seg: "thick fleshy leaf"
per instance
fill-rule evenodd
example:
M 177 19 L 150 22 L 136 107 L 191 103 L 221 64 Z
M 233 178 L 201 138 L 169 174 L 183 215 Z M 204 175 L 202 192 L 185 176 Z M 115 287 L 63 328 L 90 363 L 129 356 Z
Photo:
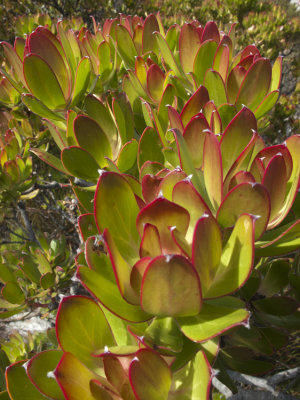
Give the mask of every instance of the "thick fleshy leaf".
M 240 87 L 239 92 L 237 96 L 236 103 L 238 107 L 242 107 L 244 104 L 254 112 L 255 110 L 263 99 L 268 93 L 271 81 L 272 72 L 271 65 L 269 60 L 263 58 L 259 58 L 258 60 L 254 62 L 247 72 L 243 81 Z
M 203 297 L 210 298 L 226 295 L 232 293 L 242 286 L 249 277 L 253 265 L 254 257 L 254 218 L 246 214 L 245 214 L 239 217 L 231 234 L 231 235 L 223 249 L 219 265 L 209 287 L 203 293 Z
M 166 40 L 165 39 L 159 32 L 157 32 L 153 35 L 155 35 L 157 42 L 161 52 L 162 57 L 163 57 L 165 62 L 169 67 L 169 68 L 175 72 L 176 76 L 182 77 L 183 73 L 177 63 L 172 52 L 171 51 Z
M 6 370 L 6 378 L 7 388 L 9 395 L 12 400 L 45 400 L 45 396 L 42 395 L 31 382 L 27 375 L 24 367 L 25 361 L 20 361 L 9 366 Z
M 137 56 L 138 56 L 134 43 L 130 34 L 128 30 L 122 25 L 117 25 L 115 29 L 116 33 L 117 49 L 125 63 L 127 67 L 132 68 L 134 68 L 135 58 Z
M 183 336 L 178 326 L 173 318 L 169 317 L 159 318 L 154 319 L 152 323 L 148 327 L 145 332 L 144 337 L 145 342 L 153 348 L 169 351 L 177 353 L 181 351 L 183 346 Z
M 179 182 L 182 181 L 187 178 L 187 176 L 184 171 L 183 171 L 179 168 L 177 168 L 167 173 L 160 183 L 159 188 L 158 186 L 159 195 L 167 199 L 168 200 L 172 201 L 172 194 L 174 186 Z
M 158 49 L 156 38 L 154 34 L 154 32 L 158 32 L 160 31 L 158 22 L 156 16 L 153 14 L 149 14 L 145 20 L 143 27 L 142 47 L 143 53 L 144 54 L 148 52 L 152 51 L 157 54 L 157 47 Z
M 38 27 L 34 32 L 29 35 L 28 40 L 28 44 L 30 52 L 41 57 L 49 66 L 52 70 L 56 77 L 66 100 L 70 96 L 71 88 L 71 78 L 68 70 L 66 64 L 65 56 L 59 42 L 55 36 L 48 30 L 43 27 Z
M 139 298 L 136 293 L 131 286 L 130 281 L 130 277 L 132 266 L 126 262 L 119 252 L 108 230 L 106 228 L 103 233 L 104 238 L 107 249 L 108 250 L 112 265 L 115 275 L 118 286 L 121 293 L 125 300 L 132 304 L 139 304 Z
M 203 153 L 204 143 L 207 132 L 206 132 L 209 128 L 207 121 L 203 114 L 199 114 L 194 116 L 186 126 L 184 130 L 183 135 L 189 149 L 195 168 L 199 168 L 202 167 L 203 157 Z
M 162 180 L 162 178 L 158 178 L 158 177 L 147 174 L 142 179 L 142 190 L 143 198 L 146 203 L 149 203 L 153 201 L 159 194 L 159 187 L 160 183 Z
M 269 111 L 273 108 L 277 101 L 279 97 L 279 90 L 275 90 L 277 91 L 270 92 L 262 101 L 257 107 L 254 113 L 257 120 L 261 118 L 263 116 Z
M 224 84 L 223 80 L 221 76 L 218 72 L 211 69 L 210 69 L 206 72 L 204 80 L 204 84 L 207 89 L 209 96 L 210 99 L 213 100 L 217 108 L 218 107 L 227 102 L 226 90 Z
M 30 54 L 25 57 L 24 62 L 24 75 L 27 83 L 33 95 L 42 101 L 45 105 L 51 109 L 64 109 L 66 105 L 66 100 L 63 93 L 56 76 L 53 71 L 47 63 L 39 56 L 35 54 Z
M 184 257 L 179 255 L 167 255 L 157 257 L 149 264 L 144 274 L 141 289 L 141 305 L 145 311 L 158 316 L 185 316 L 196 315 L 200 312 L 202 300 L 201 295 L 200 281 L 196 271 L 192 264 Z
M 83 208 L 82 213 L 85 209 L 87 213 L 93 213 L 94 208 L 93 205 L 94 198 L 94 194 L 96 187 L 96 186 L 83 187 L 79 186 L 72 185 L 72 188 L 78 201 Z
M 8 282 L 2 287 L 1 292 L 1 294 L 6 301 L 13 304 L 22 304 L 25 300 L 25 295 L 24 293 L 20 287 L 16 282 Z
M 90 180 L 94 181 L 98 178 L 100 166 L 89 152 L 80 147 L 74 146 L 66 148 L 62 151 L 61 156 L 62 162 L 67 171 L 72 175 L 85 180 Z
M 159 234 L 157 228 L 153 225 L 146 223 L 144 227 L 144 229 L 140 247 L 140 257 L 148 257 L 148 256 L 153 258 L 162 254 L 162 250 L 161 247 Z
M 73 107 L 77 105 L 82 99 L 88 87 L 90 79 L 91 70 L 91 66 L 90 61 L 88 57 L 84 57 L 80 62 L 78 65 L 76 72 L 73 92 L 72 97 L 72 101 L 71 106 Z
M 35 355 L 29 362 L 27 366 L 27 374 L 32 382 L 38 389 L 41 393 L 50 398 L 57 400 L 61 400 L 65 399 L 61 390 L 54 376 L 52 376 L 54 370 L 58 364 L 63 354 L 62 350 L 47 350 L 42 352 Z
M 60 121 L 65 122 L 65 118 L 59 113 L 57 113 L 49 109 L 44 103 L 34 96 L 32 94 L 26 93 L 27 94 L 22 94 L 22 101 L 26 106 L 31 111 L 41 117 L 51 119 L 55 121 Z
M 144 131 L 141 137 L 139 142 L 138 153 L 138 164 L 140 169 L 146 161 L 155 161 L 160 163 L 164 163 L 164 156 L 162 152 L 162 146 L 159 137 L 157 133 L 153 128 L 147 127 Z
M 176 184 L 173 190 L 172 197 L 172 201 L 179 205 L 183 207 L 189 212 L 190 218 L 190 222 L 188 231 L 186 235 L 186 238 L 190 244 L 192 242 L 193 234 L 196 223 L 201 216 L 205 213 L 210 213 L 210 210 L 194 187 L 191 182 L 186 180 Z
M 108 140 L 105 134 L 96 121 L 89 117 L 84 115 L 80 115 L 75 118 L 74 123 L 74 128 L 75 136 L 79 146 L 91 154 L 100 166 L 105 166 L 106 162 L 104 157 L 112 158 L 111 148 Z
M 277 218 L 276 218 L 269 224 L 268 228 L 271 229 L 279 224 L 285 217 L 288 213 L 293 203 L 296 196 L 300 181 L 300 135 L 296 135 L 289 137 L 286 141 L 286 146 L 292 158 L 293 166 L 292 172 L 287 184 L 288 190 L 285 200 L 284 204 Z
M 241 171 L 245 171 L 249 170 L 254 158 L 256 157 L 260 150 L 264 149 L 264 143 L 261 137 L 257 133 L 253 133 L 252 138 L 249 143 L 237 158 L 228 172 L 223 185 L 223 193 L 224 195 L 228 192 L 230 183 L 232 179 L 235 175 Z M 255 177 L 252 171 L 249 172 Z
M 81 236 L 82 236 L 83 241 L 86 241 L 89 237 L 97 234 L 98 233 L 95 221 L 93 212 L 88 214 L 81 214 L 78 219 L 78 224 Z
M 242 183 L 229 192 L 222 202 L 217 214 L 217 219 L 222 227 L 228 227 L 233 226 L 240 215 L 245 213 L 254 215 L 257 218 L 255 222 L 255 239 L 258 239 L 266 229 L 270 213 L 270 201 L 268 193 L 264 186 L 260 184 Z
M 279 315 L 277 316 L 284 315 L 282 316 L 293 314 L 298 308 L 298 304 L 295 300 L 290 297 L 282 296 L 276 296 L 252 301 L 252 303 L 257 310 L 261 312 L 273 315 Z
M 228 45 L 224 44 L 221 41 L 220 43 L 217 50 L 215 54 L 213 65 L 213 69 L 219 73 L 223 80 L 223 82 L 226 82 L 229 64 L 229 49 Z
M 244 79 L 247 72 L 247 71 L 243 66 L 237 65 L 230 71 L 227 81 L 227 93 L 228 99 L 230 103 L 235 104 L 237 96 L 239 92 L 240 87 Z
M 113 172 L 103 172 L 98 182 L 96 191 L 94 204 L 95 208 L 95 217 L 98 228 L 101 233 L 107 228 L 119 252 L 129 264 L 133 265 L 138 259 L 140 239 L 135 225 L 137 216 L 139 212 L 139 208 L 132 190 L 125 178 L 118 174 Z
M 6 42 L 1 42 L 5 55 L 10 64 L 13 68 L 15 72 L 17 80 L 22 83 L 24 87 L 27 87 L 26 82 L 23 75 L 23 67 L 22 62 L 20 58 L 15 50 L 11 44 Z
M 123 172 L 129 171 L 135 165 L 137 157 L 138 147 L 138 142 L 134 139 L 132 139 L 126 143 L 121 149 L 117 160 L 117 165 L 120 171 Z
M 222 250 L 222 238 L 221 231 L 216 220 L 211 216 L 205 213 L 198 221 L 195 227 L 193 239 L 192 254 L 192 261 L 198 273 L 201 284 L 202 292 L 204 297 L 215 278 L 216 272 L 219 266 Z
M 120 399 L 124 399 L 133 400 L 135 396 L 134 395 L 129 381 L 128 372 L 128 368 L 131 361 L 134 356 L 130 354 L 127 358 L 126 356 L 121 359 L 111 354 L 106 354 L 108 355 L 104 355 L 103 360 L 104 368 L 106 377 L 120 395 Z
M 136 356 L 131 363 L 129 369 L 129 378 L 134 392 L 139 400 L 167 400 L 169 391 L 171 384 L 171 372 L 166 362 L 158 354 L 151 350 L 141 349 L 136 354 Z
M 169 124 L 168 113 L 168 105 L 172 105 L 174 104 L 176 100 L 175 93 L 175 89 L 173 85 L 169 84 L 165 87 L 165 88 L 159 104 L 158 111 L 158 118 L 163 132 L 166 132 L 167 128 Z
M 210 200 L 215 210 L 217 210 L 222 201 L 223 193 L 223 172 L 220 145 L 216 135 L 210 132 L 207 132 L 204 143 L 203 170 L 204 168 L 204 179 L 207 192 Z
M 299 248 L 300 244 L 300 219 L 291 225 L 290 225 L 281 227 L 266 233 L 262 237 L 260 241 L 256 242 L 256 254 L 262 257 L 275 256 L 286 254 L 291 252 Z
M 222 360 L 226 366 L 233 370 L 236 370 L 242 373 L 253 375 L 265 374 L 269 371 L 274 367 L 273 363 L 265 361 L 262 361 L 255 357 L 254 352 L 248 348 L 240 346 L 234 347 L 227 347 L 223 350 L 222 348 Z
M 131 305 L 123 299 L 117 286 L 112 268 L 110 264 L 102 264 L 102 273 L 98 272 L 86 267 L 79 267 L 78 270 L 77 275 L 86 289 L 90 291 L 101 303 L 113 313 L 125 320 L 132 322 L 142 322 L 148 320 L 151 316 L 143 311 L 142 311 L 140 306 Z
M 257 131 L 257 123 L 254 114 L 250 110 L 245 107 L 243 107 L 236 115 L 228 125 L 224 132 L 223 132 L 220 144 L 221 152 L 222 156 L 223 170 L 225 177 L 234 162 L 249 143 L 253 135 L 253 131 Z
M 99 99 L 92 95 L 88 95 L 85 99 L 85 107 L 88 115 L 95 120 L 103 131 L 110 142 L 113 150 L 116 148 L 118 140 L 118 134 L 117 129 L 109 110 Z
M 283 60 L 282 56 L 279 56 L 275 61 L 272 68 L 272 77 L 270 87 L 270 92 L 279 90 L 281 80 L 282 68 L 282 60 Z
M 213 21 L 208 21 L 205 26 L 203 30 L 201 38 L 201 42 L 212 39 L 219 43 L 220 39 L 220 34 L 217 26 L 215 22 Z
M 217 48 L 217 44 L 214 40 L 210 39 L 202 43 L 200 47 L 194 60 L 193 72 L 199 85 L 203 84 L 206 71 L 212 67 L 215 54 Z
M 107 388 L 102 383 L 95 379 L 90 380 L 90 390 L 91 394 L 95 400 L 121 400 L 121 397 L 117 396 L 119 395 Z
M 171 234 L 168 228 L 172 226 L 176 226 L 178 230 L 185 235 L 188 228 L 189 220 L 189 215 L 187 211 L 180 206 L 161 197 L 159 197 L 142 209 L 137 218 L 137 227 L 142 237 L 144 224 L 149 223 L 157 227 L 160 236 L 162 249 L 166 253 L 177 253 L 178 249 L 172 238 Z
M 203 107 L 209 100 L 209 95 L 207 90 L 204 86 L 200 86 L 197 90 L 192 96 L 186 103 L 181 112 L 180 116 L 183 126 L 187 125 L 191 119 L 193 117 L 201 111 Z
M 175 385 L 176 389 L 170 391 L 169 398 L 170 400 L 174 399 L 175 400 L 179 398 L 182 400 L 207 400 L 209 399 L 212 374 L 210 365 L 204 352 L 202 351 L 198 351 L 193 360 L 183 368 L 173 375 L 173 379 L 176 383 Z
M 106 346 L 110 346 L 115 344 L 110 328 L 100 307 L 90 298 L 82 296 L 71 296 L 63 299 L 59 307 L 56 322 L 56 326 L 57 338 L 62 349 L 67 352 L 71 352 L 75 356 L 89 368 L 96 371 L 99 366 L 98 360 L 91 356 L 94 352 Z
M 262 183 L 268 191 L 270 198 L 271 209 L 270 214 L 270 222 L 272 223 L 273 219 L 276 218 L 282 207 L 285 199 L 286 194 L 287 174 L 284 158 L 282 154 L 277 154 L 270 160 L 263 176 Z
M 235 326 L 247 323 L 249 318 L 249 314 L 244 307 L 244 303 L 239 299 L 231 297 L 226 297 L 218 299 L 203 302 L 201 313 L 196 316 L 176 318 L 180 326 L 183 333 L 191 340 L 198 342 L 203 342 L 221 334 Z
M 90 389 L 90 381 L 99 377 L 89 369 L 82 363 L 71 353 L 65 352 L 60 362 L 55 371 L 55 376 L 63 392 L 66 399 L 71 400 L 87 400 L 93 398 Z M 107 384 L 107 386 L 110 386 L 109 382 L 102 378 Z
M 185 73 L 193 72 L 194 60 L 200 46 L 200 37 L 196 28 L 194 25 L 186 23 L 182 27 L 180 32 L 179 41 L 179 54 L 181 65 Z
M 151 96 L 155 101 L 160 102 L 163 92 L 164 89 L 165 75 L 158 65 L 154 64 L 152 64 L 149 69 L 147 73 L 147 86 L 149 93 Z
M 132 109 L 129 101 L 125 93 L 120 93 L 113 99 L 112 106 L 113 111 L 118 129 L 119 134 L 123 145 L 128 141 L 132 139 L 134 135 L 134 122 Z

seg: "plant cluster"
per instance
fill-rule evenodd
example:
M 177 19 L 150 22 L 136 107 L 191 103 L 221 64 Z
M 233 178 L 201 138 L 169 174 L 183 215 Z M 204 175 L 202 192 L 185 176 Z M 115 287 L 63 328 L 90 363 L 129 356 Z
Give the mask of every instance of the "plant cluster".
M 16 38 L 14 46 L 3 41 L 5 61 L 1 70 L 5 84 L 0 101 L 21 117 L 25 110 L 39 129 L 46 129 L 57 146 L 48 148 L 38 141 L 30 149 L 33 154 L 68 178 L 77 200 L 80 214 L 78 221 L 82 245 L 75 259 L 77 278 L 89 294 L 64 297 L 59 305 L 56 320 L 57 348 L 39 353 L 29 359 L 15 362 L 6 369 L 6 392 L 4 386 L 2 395 L 13 399 L 121 399 L 125 400 L 192 399 L 208 399 L 214 369 L 220 370 L 218 378 L 234 391 L 234 385 L 226 371 L 230 369 L 251 374 L 262 374 L 273 368 L 269 356 L 286 344 L 288 336 L 300 327 L 299 296 L 300 274 L 298 259 L 292 256 L 300 247 L 300 215 L 298 190 L 300 179 L 300 135 L 291 136 L 282 144 L 267 146 L 258 132 L 258 122 L 275 104 L 279 96 L 282 58 L 278 57 L 273 64 L 252 44 L 235 53 L 235 24 L 224 34 L 212 20 L 203 25 L 197 20 L 165 29 L 159 14 L 149 14 L 146 19 L 122 15 L 118 18 L 105 20 L 102 26 L 93 19 L 93 31 L 84 26 L 77 31 L 61 21 L 53 32 L 46 26 L 39 26 L 25 38 Z M 54 271 L 62 272 L 61 258 L 65 250 L 57 240 L 50 244 L 52 250 L 47 259 L 37 246 L 30 249 L 30 266 L 23 262 L 14 274 L 4 261 L 4 269 L 8 274 L 2 294 L 6 302 L 22 304 L 26 297 L 19 270 L 28 267 L 33 285 L 40 285 L 52 295 L 59 280 Z

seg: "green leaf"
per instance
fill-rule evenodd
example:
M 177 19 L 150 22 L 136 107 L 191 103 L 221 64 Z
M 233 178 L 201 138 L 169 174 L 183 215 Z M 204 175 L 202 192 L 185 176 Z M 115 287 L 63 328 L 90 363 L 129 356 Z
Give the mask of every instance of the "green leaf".
M 254 110 L 254 114 L 257 120 L 259 119 L 272 109 L 276 103 L 279 97 L 279 90 L 277 90 L 269 93 L 262 101 L 257 107 L 255 111 Z
M 172 238 L 169 227 L 176 226 L 179 232 L 181 232 L 184 236 L 187 231 L 189 223 L 189 213 L 182 207 L 161 197 L 159 197 L 142 209 L 139 214 L 136 221 L 137 227 L 141 237 L 143 233 L 144 224 L 149 223 L 157 227 L 160 238 L 162 249 L 167 253 L 178 253 L 178 248 Z
M 229 369 L 236 370 L 242 373 L 252 375 L 260 375 L 264 374 L 269 371 L 274 367 L 273 363 L 262 361 L 255 357 L 253 352 L 249 349 L 245 347 L 239 346 L 234 347 L 227 347 L 221 350 L 222 361 L 224 361 Z
M 63 93 L 56 76 L 51 68 L 48 63 L 43 60 L 39 55 L 34 54 L 30 54 L 25 57 L 24 62 L 24 75 L 27 83 L 33 95 L 43 102 L 48 107 L 55 110 L 64 109 L 66 105 L 66 100 Z
M 70 174 L 77 177 L 81 179 L 95 181 L 99 176 L 99 172 L 100 166 L 89 152 L 80 147 L 74 146 L 66 148 L 62 151 L 61 156 L 64 167 L 68 170 Z
M 113 99 L 112 106 L 113 111 L 118 129 L 119 134 L 123 145 L 128 141 L 132 139 L 134 135 L 134 121 L 132 109 L 127 97 L 125 93 L 121 93 Z
M 258 239 L 266 229 L 269 218 L 270 206 L 270 202 L 267 190 L 260 184 L 256 183 L 254 184 L 246 182 L 238 185 L 231 190 L 224 199 L 217 213 L 217 220 L 222 227 L 229 227 L 234 225 L 239 215 L 247 213 L 258 217 L 255 222 L 255 239 Z
M 40 279 L 40 283 L 42 287 L 42 288 L 47 289 L 54 286 L 55 282 L 55 275 L 53 273 L 49 272 L 43 274 Z
M 221 257 L 222 249 L 222 240 L 221 231 L 215 219 L 207 213 L 197 221 L 194 231 L 192 251 L 192 262 L 198 273 L 201 284 L 202 292 L 204 298 L 215 278 Z
M 70 352 L 75 356 L 89 368 L 96 371 L 99 367 L 98 360 L 91 356 L 94 352 L 107 346 L 111 346 L 115 344 L 110 328 L 100 307 L 90 298 L 82 296 L 71 296 L 63 299 L 59 307 L 56 322 L 57 337 L 61 348 L 66 352 Z
M 29 362 L 27 368 L 27 374 L 29 378 L 42 394 L 53 399 L 57 400 L 61 400 L 65 399 L 65 398 L 54 376 L 52 376 L 54 370 L 58 364 L 63 354 L 62 350 L 47 350 L 42 352 L 35 355 Z
M 193 71 L 197 81 L 198 85 L 199 85 L 203 84 L 206 71 L 212 67 L 213 62 L 215 54 L 217 48 L 217 44 L 214 40 L 210 39 L 202 43 L 200 47 L 194 60 L 194 62 Z
M 200 35 L 199 35 L 196 27 L 192 24 L 185 23 L 181 28 L 180 32 L 179 41 L 179 54 L 181 65 L 185 73 L 193 72 L 194 61 L 200 46 Z
M 211 380 L 212 378 L 211 368 L 207 359 L 203 351 L 198 351 L 196 355 L 192 361 L 183 368 L 175 373 L 173 376 L 173 382 L 175 382 L 176 389 L 171 390 L 168 398 L 171 400 L 173 399 L 188 400 L 192 399 L 195 400 L 209 400 Z
M 70 174 L 64 167 L 61 160 L 55 156 L 54 156 L 46 151 L 40 149 L 34 148 L 33 148 L 29 150 L 33 153 L 43 161 L 45 162 L 52 167 L 68 175 L 70 175 Z
M 96 121 L 89 117 L 84 115 L 80 115 L 75 118 L 74 123 L 74 130 L 76 139 L 80 147 L 85 150 L 91 154 L 98 164 L 102 167 L 106 166 L 106 161 L 104 157 L 112 158 L 112 154 L 110 144 L 105 134 Z
M 159 349 L 163 352 L 165 350 L 178 353 L 181 352 L 183 345 L 183 336 L 176 323 L 174 319 L 169 317 L 164 318 L 158 318 L 154 319 L 152 323 L 146 328 L 144 335 L 144 340 L 153 348 Z
M 235 116 L 230 122 L 224 131 L 221 138 L 220 145 L 222 157 L 223 168 L 224 176 L 225 176 L 232 166 L 235 161 L 249 143 L 253 135 L 253 131 L 257 131 L 257 122 L 254 115 L 250 110 L 245 107 L 243 107 Z
M 148 70 L 147 73 L 147 87 L 150 95 L 154 101 L 159 102 L 160 102 L 161 99 L 163 94 L 165 78 L 165 75 L 158 65 L 154 64 L 152 64 Z
M 128 263 L 132 265 L 137 261 L 139 249 L 140 240 L 136 226 L 136 220 L 139 210 L 133 191 L 126 180 L 119 174 L 112 172 L 104 172 L 100 177 L 97 186 L 95 197 L 95 219 L 100 232 L 107 228 L 114 242 L 120 253 Z
M 141 302 L 142 306 L 145 311 L 158 316 L 186 316 L 195 315 L 200 312 L 202 301 L 200 283 L 197 273 L 193 266 L 185 257 L 178 255 L 168 255 L 164 256 L 159 256 L 152 260 L 144 273 L 141 290 Z
M 136 354 L 136 358 L 131 363 L 129 369 L 129 378 L 135 395 L 141 400 L 167 400 L 169 391 L 171 384 L 171 375 L 170 370 L 166 362 L 155 352 L 147 349 L 141 349 Z
M 209 199 L 214 209 L 214 210 L 218 210 L 223 198 L 223 175 L 222 160 L 220 146 L 219 142 L 215 134 L 207 131 L 204 142 L 203 168 L 204 172 L 204 180 Z
M 100 378 L 83 364 L 71 353 L 64 353 L 64 354 L 60 362 L 55 371 L 55 376 L 65 396 L 69 400 L 74 400 L 93 399 L 90 388 L 90 380 Z M 104 382 L 105 380 L 109 386 L 109 384 L 106 380 L 102 378 Z
M 87 214 L 81 214 L 78 219 L 78 224 L 81 235 L 84 241 L 85 241 L 90 237 L 98 234 L 97 228 L 95 222 L 94 215 L 93 213 L 89 213 Z
M 26 373 L 26 369 L 24 367 L 25 361 L 20 361 L 13 364 L 8 367 L 6 371 L 6 375 L 7 389 L 11 400 L 45 400 L 45 396 L 42 395 L 31 382 L 28 377 Z
M 60 121 L 65 122 L 65 118 L 60 114 L 49 109 L 44 103 L 34 96 L 30 94 L 26 93 L 25 95 L 23 92 L 22 97 L 22 101 L 28 109 L 39 116 L 43 118 L 51 119 L 55 121 Z
M 272 68 L 272 75 L 270 87 L 270 92 L 276 91 L 279 90 L 281 80 L 282 68 L 282 63 L 283 57 L 281 56 L 279 56 L 275 61 Z
M 157 54 L 158 47 L 156 39 L 154 33 L 160 31 L 158 22 L 156 16 L 153 14 L 149 14 L 145 20 L 143 27 L 142 46 L 142 50 L 143 54 L 152 51 Z
M 183 317 L 178 317 L 176 318 L 184 335 L 188 337 L 191 340 L 198 342 L 203 342 L 214 337 L 222 334 L 233 327 L 238 325 L 247 323 L 249 316 L 249 314 L 244 307 L 244 303 L 235 298 L 229 297 L 225 297 L 215 300 L 205 301 L 202 306 L 201 312 L 197 316 Z
M 259 287 L 258 292 L 263 295 L 269 297 L 273 296 L 277 294 L 285 287 L 289 284 L 289 280 L 288 276 L 291 269 L 289 264 L 286 260 L 282 260 L 278 259 L 280 260 L 275 260 L 269 264 L 263 267 L 261 271 L 263 278 Z
M 238 219 L 229 239 L 224 247 L 221 257 L 220 262 L 210 286 L 204 293 L 204 297 L 209 298 L 221 296 L 229 294 L 235 291 L 243 285 L 250 275 L 253 264 L 254 256 L 254 225 L 253 218 L 247 214 L 243 214 Z
M 263 58 L 259 58 L 254 62 L 248 70 L 242 83 L 239 90 L 236 101 L 236 105 L 240 108 L 245 105 L 254 112 L 264 98 L 268 93 L 270 86 L 272 72 L 271 67 L 270 60 Z
M 135 59 L 138 55 L 133 41 L 131 36 L 127 29 L 122 25 L 117 25 L 115 29 L 116 33 L 117 49 L 125 63 L 126 67 L 134 69 Z
M 117 165 L 120 171 L 123 172 L 129 171 L 135 165 L 137 157 L 138 148 L 138 144 L 136 140 L 132 139 L 126 143 L 122 148 L 120 151 L 117 162 Z
M 110 142 L 114 153 L 118 147 L 118 132 L 114 121 L 108 108 L 98 99 L 92 95 L 88 95 L 85 99 L 85 107 L 88 115 L 95 120 L 103 131 Z
M 90 61 L 88 57 L 84 57 L 80 62 L 77 67 L 72 97 L 72 101 L 70 107 L 73 107 L 77 105 L 82 99 L 88 87 L 90 79 L 91 69 Z
M 180 116 L 183 126 L 185 127 L 195 115 L 197 115 L 204 106 L 209 100 L 209 95 L 207 90 L 204 86 L 200 86 L 186 103 L 183 108 L 180 114 Z
M 275 296 L 271 297 L 252 301 L 252 303 L 257 310 L 263 313 L 274 315 L 283 316 L 293 314 L 298 308 L 298 303 L 293 299 L 289 297 L 283 296 Z
M 164 163 L 164 156 L 162 152 L 162 146 L 159 137 L 157 133 L 153 128 L 147 127 L 144 131 L 139 141 L 138 152 L 138 164 L 140 169 L 146 161 L 155 161 L 160 163 Z
M 209 95 L 209 99 L 214 101 L 214 102 L 217 108 L 218 107 L 223 104 L 227 103 L 227 99 L 225 87 L 221 75 L 217 72 L 211 69 L 208 69 L 205 75 L 204 82 L 204 83 Z
M 112 268 L 110 264 L 102 264 L 102 273 L 98 272 L 86 267 L 79 267 L 77 275 L 87 289 L 109 310 L 121 318 L 133 322 L 143 322 L 149 319 L 151 316 L 143 311 L 142 311 L 140 306 L 132 305 L 128 303 L 123 299 L 117 286 Z
M 184 77 L 184 73 L 178 65 L 164 37 L 158 32 L 155 33 L 155 34 L 157 42 L 161 52 L 161 54 L 164 60 L 171 70 L 173 70 L 178 77 Z
M 186 126 L 183 133 L 184 138 L 192 158 L 193 163 L 196 168 L 201 168 L 203 161 L 203 153 L 204 143 L 207 132 L 206 131 L 210 128 L 205 118 L 202 114 L 198 114 L 192 118 Z
M 4 299 L 13 304 L 22 304 L 25 300 L 25 296 L 22 290 L 18 284 L 14 282 L 7 282 L 4 286 L 1 291 L 1 293 Z

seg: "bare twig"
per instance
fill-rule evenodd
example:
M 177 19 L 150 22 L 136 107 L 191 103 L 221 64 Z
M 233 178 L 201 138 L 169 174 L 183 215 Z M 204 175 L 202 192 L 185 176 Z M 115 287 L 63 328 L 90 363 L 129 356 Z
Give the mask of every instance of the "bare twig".
M 36 243 L 37 244 L 41 247 L 40 243 L 39 243 L 33 230 L 27 214 L 25 206 L 23 202 L 21 201 L 20 200 L 17 204 L 17 207 L 20 213 L 23 220 L 23 222 L 27 232 L 29 240 Z
M 233 395 L 232 391 L 220 381 L 214 376 L 212 379 L 212 384 L 226 399 Z
M 268 382 L 267 379 L 261 378 L 240 373 L 236 371 L 233 371 L 227 370 L 227 372 L 231 379 L 238 382 L 242 383 L 259 388 L 266 390 L 273 394 L 275 396 L 279 395 L 278 394 L 274 389 Z
M 282 371 L 274 375 L 268 379 L 268 383 L 272 386 L 276 386 L 276 385 L 285 381 L 295 379 L 299 377 L 300 377 L 300 367 L 296 367 L 298 368 L 289 369 L 285 371 Z

